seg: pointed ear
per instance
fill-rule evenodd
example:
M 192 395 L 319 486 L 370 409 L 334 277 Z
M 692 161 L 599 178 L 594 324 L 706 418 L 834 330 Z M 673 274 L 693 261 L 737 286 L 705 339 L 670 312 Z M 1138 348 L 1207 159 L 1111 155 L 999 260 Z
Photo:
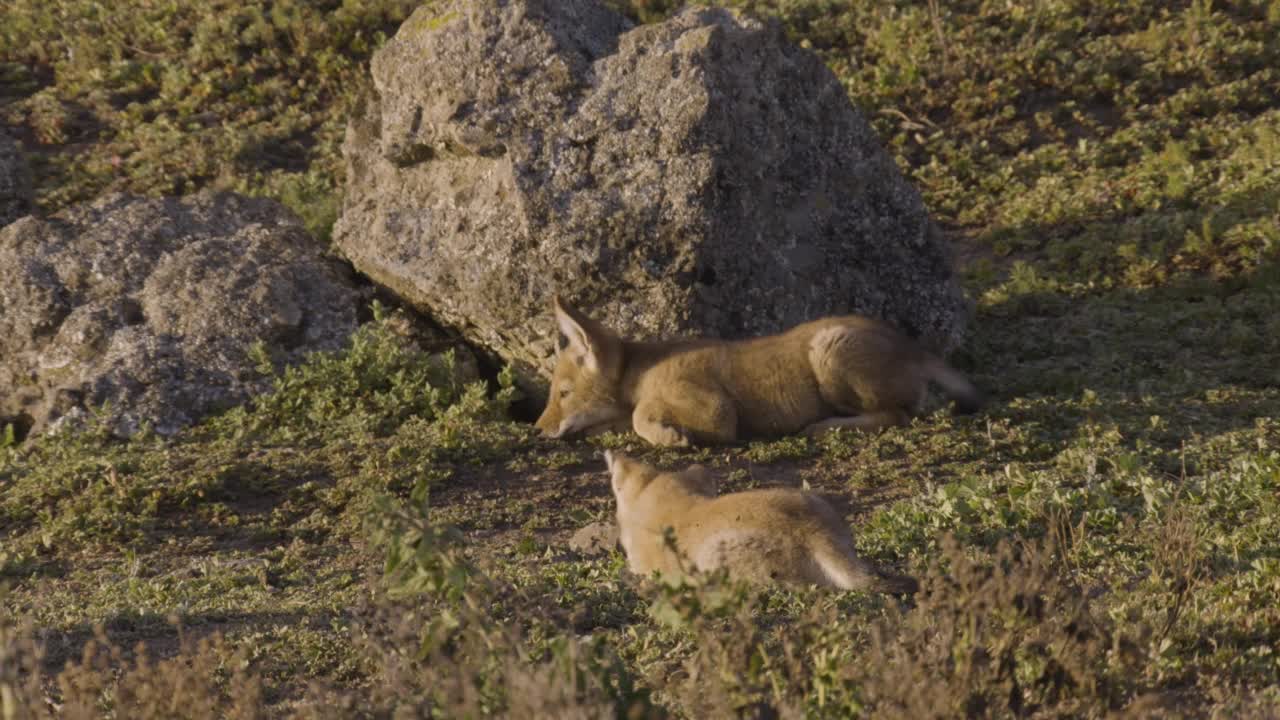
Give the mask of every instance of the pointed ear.
M 620 342 L 616 335 L 599 323 L 586 316 L 557 295 L 553 299 L 553 308 L 559 332 L 567 339 L 569 345 L 564 349 L 579 360 L 586 369 L 595 372 L 611 371 L 616 363 L 620 350 Z
M 553 299 L 552 307 L 557 324 L 559 333 L 568 341 L 567 349 L 576 354 L 589 354 L 590 346 L 587 330 L 579 320 L 581 314 L 557 295 Z
M 606 450 L 604 454 L 605 459 L 611 478 L 611 486 L 615 493 L 619 491 L 625 478 L 627 467 L 632 461 L 630 457 L 622 453 Z

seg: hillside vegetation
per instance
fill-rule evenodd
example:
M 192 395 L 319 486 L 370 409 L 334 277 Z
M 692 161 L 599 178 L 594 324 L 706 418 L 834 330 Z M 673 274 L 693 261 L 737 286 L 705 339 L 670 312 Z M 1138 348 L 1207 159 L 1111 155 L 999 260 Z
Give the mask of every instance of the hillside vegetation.
M 727 717 L 1101 717 L 1105 716 L 1272 717 L 1280 714 L 1280 37 L 1280 2 L 739 0 L 721 3 L 780 20 L 796 42 L 821 54 L 874 125 L 954 242 L 976 310 L 969 341 L 954 358 L 994 399 L 982 415 L 955 419 L 943 411 L 891 432 L 686 451 L 651 450 L 630 434 L 573 443 L 545 441 L 508 411 L 516 396 L 507 377 L 463 386 L 450 357 L 420 353 L 406 338 L 398 312 L 379 308 L 345 353 L 318 356 L 276 378 L 275 393 L 176 436 L 112 440 L 99 430 L 22 442 L 0 434 L 0 717 L 236 717 Z M 367 58 L 417 4 L 400 0 L 210 0 L 6 0 L 0 30 L 0 122 L 22 139 L 34 166 L 39 211 L 48 213 L 116 188 L 159 195 L 219 186 L 282 199 L 324 239 L 339 207 L 344 117 L 366 81 Z M 743 587 L 716 575 L 673 590 L 627 574 L 623 557 L 581 558 L 567 548 L 572 531 L 613 513 L 600 450 L 620 447 L 667 467 L 706 462 L 729 490 L 774 484 L 807 485 L 830 496 L 848 516 L 865 555 L 923 579 L 924 590 L 911 604 L 878 595 Z M 617 0 L 636 19 L 653 22 L 673 9 L 663 0 Z

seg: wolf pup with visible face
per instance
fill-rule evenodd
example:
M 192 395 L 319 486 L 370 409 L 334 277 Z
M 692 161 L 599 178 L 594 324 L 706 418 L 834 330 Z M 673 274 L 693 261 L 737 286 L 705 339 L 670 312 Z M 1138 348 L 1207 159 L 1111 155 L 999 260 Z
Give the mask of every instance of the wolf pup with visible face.
M 830 505 L 814 493 L 790 488 L 759 489 L 716 497 L 716 483 L 700 465 L 669 474 L 610 450 L 605 455 L 616 500 L 619 537 L 632 572 L 646 576 L 657 570 L 664 581 L 678 581 L 686 570 L 712 571 L 725 567 L 732 577 L 749 581 L 820 585 L 845 589 L 903 594 L 916 592 L 918 585 L 914 578 L 886 573 L 856 555 L 854 541 L 846 524 Z M 665 537 L 668 528 L 674 535 L 674 548 Z
M 815 436 L 839 427 L 873 430 L 906 423 L 920 409 L 929 380 L 937 382 L 956 402 L 959 413 L 975 412 L 984 398 L 964 376 L 886 324 L 860 316 L 831 317 L 805 323 L 781 334 L 737 341 L 693 340 L 629 342 L 556 297 L 552 306 L 559 329 L 568 342 L 558 355 L 547 406 L 536 425 L 547 436 L 557 438 L 629 421 L 637 434 L 656 445 L 686 446 L 695 443 L 728 443 L 751 437 L 768 438 L 802 431 Z

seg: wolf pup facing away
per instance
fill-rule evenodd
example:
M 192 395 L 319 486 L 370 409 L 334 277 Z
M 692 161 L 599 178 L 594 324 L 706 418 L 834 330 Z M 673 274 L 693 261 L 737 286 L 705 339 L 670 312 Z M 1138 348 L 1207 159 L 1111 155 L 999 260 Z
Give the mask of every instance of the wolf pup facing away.
M 557 297 L 552 304 L 559 331 L 567 341 L 557 358 L 547 407 L 536 424 L 543 434 L 555 438 L 617 424 L 630 416 L 631 428 L 655 445 L 731 442 L 751 437 L 776 437 L 802 431 L 814 436 L 841 427 L 873 430 L 906 423 L 920 409 L 929 380 L 937 382 L 956 402 L 959 413 L 976 412 L 984 398 L 964 376 L 886 324 L 860 316 L 831 317 L 804 323 L 782 334 L 737 341 L 691 340 L 644 342 L 627 341 Z
M 831 506 L 814 493 L 791 488 L 759 489 L 716 497 L 716 483 L 700 465 L 678 473 L 666 473 L 621 454 L 607 451 L 605 455 L 617 504 L 618 534 L 632 572 L 645 576 L 657 570 L 665 581 L 678 580 L 686 569 L 711 571 L 725 567 L 732 577 L 750 581 L 822 585 L 848 590 L 877 591 L 896 594 L 915 593 L 919 585 L 913 578 L 886 573 L 856 556 L 854 542 L 847 526 Z M 674 550 L 665 535 L 668 527 L 674 532 Z

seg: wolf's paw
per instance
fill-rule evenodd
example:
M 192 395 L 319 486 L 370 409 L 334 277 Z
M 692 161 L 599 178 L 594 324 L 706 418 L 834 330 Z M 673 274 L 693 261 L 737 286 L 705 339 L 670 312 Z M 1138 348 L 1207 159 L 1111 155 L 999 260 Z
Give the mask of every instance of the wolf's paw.
M 829 420 L 825 420 L 807 426 L 800 432 L 805 436 L 813 440 L 820 440 L 833 431 L 841 427 L 846 427 L 846 425 L 833 423 Z
M 682 430 L 673 426 L 662 423 L 655 422 L 642 429 L 637 429 L 638 433 L 646 440 L 652 444 L 660 446 L 679 447 L 689 447 L 691 443 L 689 436 Z

